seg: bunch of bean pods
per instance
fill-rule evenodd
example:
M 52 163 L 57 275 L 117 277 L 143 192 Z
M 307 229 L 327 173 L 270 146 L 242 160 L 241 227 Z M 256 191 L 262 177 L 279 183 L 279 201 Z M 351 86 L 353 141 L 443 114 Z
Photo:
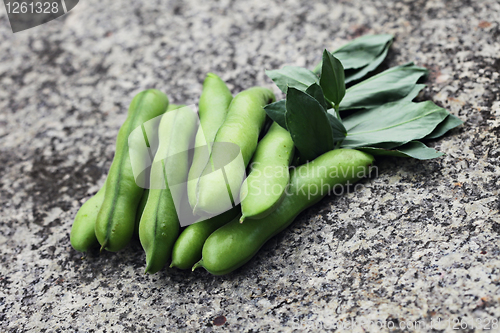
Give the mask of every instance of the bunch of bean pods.
M 104 186 L 80 208 L 73 223 L 70 238 L 74 250 L 85 251 L 100 245 L 101 250 L 120 251 L 137 234 L 146 255 L 146 273 L 156 273 L 167 265 L 181 269 L 203 268 L 215 275 L 227 274 L 249 261 L 267 240 L 286 228 L 303 211 L 320 200 L 338 185 L 351 184 L 369 175 L 375 155 L 403 156 L 424 159 L 437 157 L 441 154 L 418 140 L 435 139 L 460 124 L 461 120 L 431 102 L 415 103 L 411 101 L 424 86 L 416 82 L 427 73 L 426 69 L 409 64 L 392 68 L 345 89 L 347 82 L 355 82 L 379 65 L 393 40 L 391 35 L 375 35 L 356 39 L 332 54 L 325 50 L 322 62 L 314 73 L 300 67 L 285 66 L 282 70 L 268 71 L 268 75 L 286 95 L 286 100 L 276 101 L 272 91 L 262 87 L 252 87 L 233 96 L 223 80 L 213 73 L 206 74 L 197 112 L 181 112 L 185 106 L 170 104 L 167 95 L 153 88 L 135 95 L 130 105 L 127 118 L 118 133 L 115 154 Z M 199 218 L 184 229 L 177 198 L 182 199 L 190 214 Z M 146 127 L 152 119 L 161 119 L 153 131 L 154 135 L 148 139 Z M 150 166 L 145 168 L 147 158 L 136 158 L 145 145 L 149 148 Z M 228 159 L 228 145 L 237 148 L 237 157 Z M 361 109 L 341 119 L 340 111 Z M 139 176 L 133 171 L 138 169 L 147 170 Z M 343 65 L 334 55 L 343 59 Z
M 196 114 L 187 112 L 174 112 L 183 106 L 170 104 L 167 95 L 157 90 L 146 90 L 135 96 L 130 105 L 127 119 L 118 132 L 115 155 L 104 185 L 95 195 L 82 205 L 75 218 L 70 236 L 72 246 L 79 251 L 86 251 L 100 244 L 102 250 L 119 251 L 129 243 L 135 231 L 146 254 L 146 273 L 156 273 L 167 264 L 182 269 L 202 267 L 214 275 L 226 274 L 241 266 L 251 258 L 267 240 L 288 226 L 300 212 L 320 200 L 328 192 L 306 193 L 303 187 L 333 185 L 357 180 L 360 168 L 367 171 L 375 159 L 369 154 L 351 149 L 337 149 L 326 153 L 306 164 L 288 171 L 294 155 L 293 141 L 288 131 L 273 122 L 263 136 L 266 123 L 265 106 L 275 100 L 273 92 L 267 88 L 255 87 L 242 91 L 233 98 L 225 83 L 215 74 L 209 73 L 204 82 L 199 104 L 199 126 L 197 131 Z M 159 142 L 154 161 L 160 160 L 167 154 L 177 153 L 172 165 L 153 163 L 150 172 L 151 183 L 157 180 L 165 182 L 164 188 L 146 190 L 137 184 L 130 157 L 130 149 L 139 144 L 128 138 L 132 131 L 149 120 L 162 115 L 157 132 Z M 206 144 L 212 157 L 216 155 L 216 142 L 229 142 L 238 145 L 245 166 L 254 165 L 246 178 L 241 168 L 225 168 L 225 180 L 220 178 L 220 173 L 208 173 L 203 169 L 211 167 L 201 150 L 194 150 L 194 156 L 189 157 L 189 145 L 194 136 L 196 147 Z M 171 181 L 174 177 L 186 183 L 187 199 L 196 214 L 211 213 L 213 217 L 190 225 L 180 232 L 179 220 L 167 179 Z M 228 206 L 220 198 L 228 196 L 228 190 L 241 193 L 234 198 L 242 198 L 240 205 Z M 332 168 L 357 171 L 332 175 Z M 165 169 L 173 174 L 169 177 L 164 176 Z

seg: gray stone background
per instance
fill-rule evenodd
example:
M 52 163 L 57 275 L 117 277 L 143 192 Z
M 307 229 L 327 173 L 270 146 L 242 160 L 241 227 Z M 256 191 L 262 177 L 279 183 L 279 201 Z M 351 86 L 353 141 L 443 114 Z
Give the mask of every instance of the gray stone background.
M 371 320 L 387 326 L 403 327 L 417 320 L 419 328 L 379 330 L 392 332 L 423 331 L 455 332 L 445 321 L 468 323 L 463 332 L 500 331 L 494 324 L 500 317 L 500 217 L 499 213 L 500 49 L 500 3 L 494 0 L 406 1 L 193 1 L 112 1 L 82 0 L 68 15 L 42 26 L 12 35 L 3 5 L 0 17 L 0 332 L 54 332 L 249 331 L 335 331 L 336 324 Z M 432 100 L 466 121 L 463 126 L 429 144 L 447 155 L 429 162 L 394 158 L 378 159 L 378 176 L 362 181 L 363 189 L 327 198 L 301 214 L 291 227 L 267 243 L 249 263 L 228 276 L 215 277 L 202 270 L 192 272 L 168 269 L 154 275 L 143 275 L 145 257 L 137 239 L 121 253 L 78 253 L 69 246 L 69 230 L 78 207 L 102 185 L 113 156 L 115 138 L 134 94 L 149 87 L 166 91 L 174 103 L 197 103 L 205 74 L 210 70 L 220 75 L 235 93 L 256 84 L 275 88 L 263 71 L 287 64 L 312 67 L 320 60 L 323 47 L 332 50 L 351 39 L 367 33 L 391 33 L 397 36 L 383 68 L 412 61 L 431 70 L 423 98 Z M 375 328 L 360 324 L 353 332 L 376 332 Z

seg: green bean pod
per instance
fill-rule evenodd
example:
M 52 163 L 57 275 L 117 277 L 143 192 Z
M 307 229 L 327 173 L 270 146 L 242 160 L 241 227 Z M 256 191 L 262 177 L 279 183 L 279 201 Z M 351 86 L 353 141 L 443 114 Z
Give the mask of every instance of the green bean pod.
M 190 269 L 197 262 L 201 259 L 203 245 L 208 237 L 217 229 L 226 224 L 235 218 L 239 219 L 240 215 L 240 207 L 237 206 L 232 209 L 222 214 L 203 221 L 198 222 L 190 225 L 182 231 L 175 243 L 172 252 L 172 261 L 170 267 L 176 267 L 182 269 Z
M 139 226 L 139 238 L 146 255 L 146 265 L 145 272 L 152 274 L 162 269 L 170 258 L 173 245 L 179 233 L 179 221 L 174 200 L 185 195 L 185 183 L 187 179 L 188 167 L 188 150 L 195 134 L 196 129 L 197 117 L 195 113 L 185 109 L 169 111 L 164 114 L 158 127 L 159 145 L 151 169 L 151 186 Z
M 154 89 L 150 89 L 137 94 L 131 102 L 126 120 L 120 129 L 117 137 L 115 154 L 106 182 L 106 189 L 103 204 L 98 214 L 95 226 L 95 233 L 102 249 L 115 252 L 124 248 L 129 242 L 133 234 L 137 209 L 144 189 L 137 185 L 129 153 L 129 144 L 133 150 L 135 146 L 143 146 L 145 138 L 141 136 L 140 141 L 129 140 L 129 136 L 133 130 L 139 127 L 149 120 L 163 114 L 169 105 L 168 97 L 163 93 Z
M 70 235 L 70 241 L 74 248 L 79 251 L 86 251 L 90 248 L 99 245 L 98 241 L 95 235 L 95 225 L 98 213 L 104 200 L 105 183 L 95 195 L 82 205 L 75 218 Z M 145 190 L 140 203 L 138 209 L 134 232 L 138 235 L 139 220 L 146 202 L 148 190 Z M 184 106 L 185 105 L 168 104 L 167 112 Z
M 75 217 L 70 234 L 70 241 L 73 248 L 78 251 L 85 252 L 99 244 L 95 234 L 95 223 L 99 210 L 103 203 L 105 191 L 105 186 L 102 186 L 100 190 L 92 197 L 87 200 L 79 209 Z
M 287 194 L 279 206 L 269 215 L 265 218 L 242 224 L 237 221 L 233 221 L 216 230 L 206 241 L 203 247 L 201 260 L 193 266 L 193 270 L 198 267 L 203 267 L 212 274 L 217 275 L 226 274 L 241 266 L 253 257 L 266 241 L 290 225 L 300 212 L 321 200 L 326 194 L 338 185 L 354 182 L 368 175 L 370 171 L 370 166 L 374 160 L 373 156 L 363 152 L 351 149 L 338 149 L 327 152 L 314 160 L 291 171 L 290 185 L 287 190 Z
M 134 232 L 138 237 L 139 232 L 139 228 L 140 220 L 146 204 L 149 193 L 149 189 L 145 189 L 138 207 L 136 216 Z M 169 104 L 167 109 L 166 112 L 167 112 L 181 108 L 186 106 L 185 105 L 173 104 Z M 155 151 L 154 150 L 153 154 L 157 152 Z
M 136 217 L 134 229 L 134 234 L 139 235 L 139 230 L 140 220 L 144 211 L 144 209 L 146 205 L 149 194 L 149 189 L 145 189 L 141 198 L 139 205 L 138 205 Z
M 254 153 L 257 146 L 259 136 L 267 115 L 262 107 L 275 100 L 273 92 L 267 88 L 253 87 L 236 95 L 231 103 L 225 120 L 217 132 L 210 156 L 211 158 L 198 182 L 196 190 L 196 204 L 193 212 L 198 215 L 205 213 L 214 214 L 219 214 L 232 208 L 238 200 L 241 186 L 245 176 L 245 169 Z M 225 160 L 229 154 L 227 144 L 235 144 L 239 149 L 237 157 L 219 169 L 216 165 Z
M 187 105 L 181 104 L 176 104 L 170 103 L 167 108 L 166 112 L 182 108 L 186 106 Z
M 218 130 L 224 121 L 226 117 L 229 106 L 233 97 L 225 82 L 216 75 L 212 73 L 208 73 L 203 84 L 203 88 L 199 103 L 199 112 L 200 126 L 196 135 L 194 156 L 192 164 L 190 168 L 188 179 L 188 197 L 191 207 L 194 207 L 196 203 L 196 186 L 199 178 L 208 162 L 209 157 L 212 145 Z
M 241 203 L 242 215 L 240 222 L 247 218 L 250 219 L 260 219 L 270 214 L 280 203 L 284 198 L 286 189 L 289 182 L 289 167 L 293 156 L 294 148 L 293 141 L 288 131 L 274 122 L 263 139 L 259 142 L 251 163 L 251 171 L 241 187 L 240 198 L 242 198 Z

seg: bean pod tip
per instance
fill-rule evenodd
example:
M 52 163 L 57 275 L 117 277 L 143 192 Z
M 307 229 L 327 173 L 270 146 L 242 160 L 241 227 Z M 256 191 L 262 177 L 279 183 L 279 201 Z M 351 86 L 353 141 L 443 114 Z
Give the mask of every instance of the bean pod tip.
M 154 267 L 152 262 L 151 260 L 147 260 L 146 265 L 144 272 L 144 274 L 153 274 L 159 271 L 162 268 L 156 267 Z
M 103 252 L 105 249 L 108 243 L 108 239 L 104 239 L 106 240 L 104 241 L 100 248 L 100 252 Z
M 201 260 L 194 264 L 192 268 L 192 272 L 193 271 L 198 268 L 200 267 L 204 267 L 203 264 L 203 259 L 201 259 Z

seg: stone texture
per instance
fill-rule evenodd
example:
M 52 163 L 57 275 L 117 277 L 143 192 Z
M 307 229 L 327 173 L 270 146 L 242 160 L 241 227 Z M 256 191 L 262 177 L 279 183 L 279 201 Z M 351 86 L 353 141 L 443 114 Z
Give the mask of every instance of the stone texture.
M 469 325 L 463 332 L 495 331 L 500 315 L 500 217 L 499 213 L 500 49 L 500 3 L 494 0 L 468 1 L 303 1 L 150 1 L 122 2 L 83 0 L 67 15 L 40 27 L 12 35 L 5 10 L 0 10 L 0 330 L 4 332 L 53 332 L 250 331 L 334 331 L 343 332 L 342 324 L 371 320 L 387 326 L 380 331 L 403 332 L 408 322 L 418 321 L 417 332 L 432 332 L 431 326 L 452 333 L 446 321 L 466 320 Z M 145 257 L 137 240 L 121 253 L 78 253 L 70 247 L 69 233 L 74 215 L 81 204 L 101 186 L 112 159 L 116 134 L 126 115 L 127 106 L 134 94 L 145 88 L 161 88 L 176 103 L 197 103 L 204 75 L 211 70 L 227 81 L 234 94 L 253 85 L 273 86 L 263 69 L 276 69 L 286 64 L 312 67 L 320 60 L 322 48 L 333 49 L 364 33 L 393 33 L 397 36 L 383 68 L 412 61 L 431 70 L 424 95 L 466 121 L 464 125 L 430 145 L 447 154 L 437 160 L 421 161 L 391 158 L 378 159 L 378 176 L 362 181 L 363 187 L 342 195 L 328 197 L 300 215 L 292 226 L 267 243 L 249 263 L 228 276 L 215 277 L 202 270 L 191 272 L 168 269 L 151 276 L 143 274 Z M 378 331 L 367 325 L 356 325 L 352 332 Z

